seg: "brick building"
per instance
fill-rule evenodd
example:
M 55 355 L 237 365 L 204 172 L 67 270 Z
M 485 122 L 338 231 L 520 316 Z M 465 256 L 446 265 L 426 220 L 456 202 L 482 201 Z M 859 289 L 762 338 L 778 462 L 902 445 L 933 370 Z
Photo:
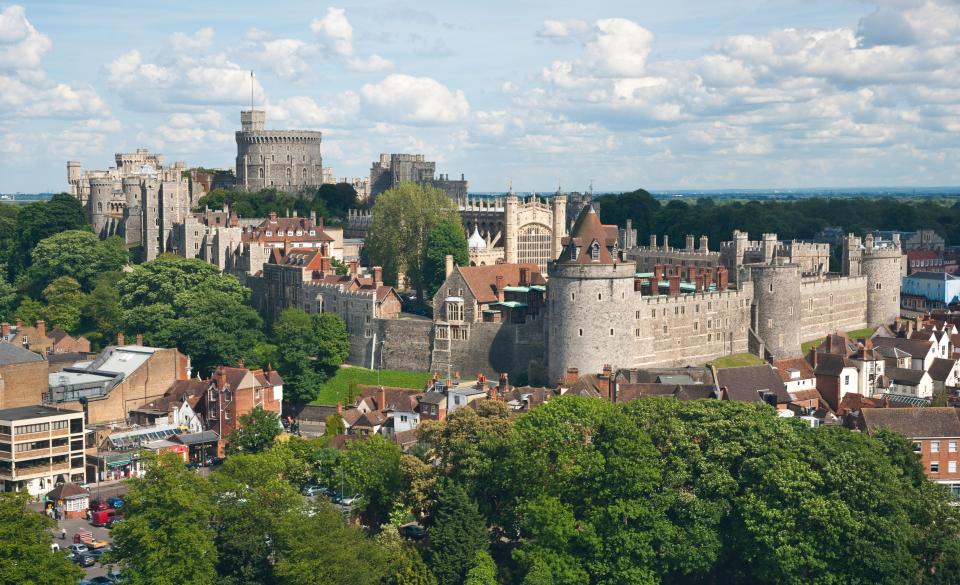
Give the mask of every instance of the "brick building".
M 208 429 L 214 431 L 224 440 L 238 426 L 238 418 L 253 411 L 258 406 L 279 416 L 283 398 L 283 380 L 276 371 L 252 370 L 244 368 L 241 363 L 240 367 L 219 366 L 212 374 L 205 396 L 203 409 L 206 417 Z
M 48 364 L 40 355 L 22 347 L 5 341 L 0 341 L 0 408 L 10 408 L 40 404 L 47 390 L 48 376 Z

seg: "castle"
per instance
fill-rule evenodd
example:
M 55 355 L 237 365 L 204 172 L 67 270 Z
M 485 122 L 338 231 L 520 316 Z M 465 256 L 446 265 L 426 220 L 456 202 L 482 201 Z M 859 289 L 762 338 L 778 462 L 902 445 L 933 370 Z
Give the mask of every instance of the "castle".
M 119 153 L 115 155 L 116 166 L 107 170 L 82 171 L 80 161 L 67 161 L 67 175 L 70 194 L 78 198 L 86 208 L 91 225 L 96 233 L 103 238 L 115 235 L 122 236 L 128 246 L 141 246 L 143 260 L 151 260 L 161 253 L 173 250 L 174 226 L 182 222 L 203 193 L 184 176 L 186 164 L 178 161 L 172 166 L 163 166 L 162 155 L 149 153 L 147 149 L 137 149 L 136 153 Z
M 402 182 L 413 182 L 434 187 L 446 193 L 450 198 L 455 200 L 467 196 L 468 184 L 463 175 L 458 179 L 450 179 L 449 175 L 443 174 L 436 176 L 436 163 L 432 161 L 427 161 L 423 154 L 380 154 L 379 160 L 372 162 L 369 181 L 369 197 L 374 199 L 381 193 L 388 190 Z
M 294 193 L 305 189 L 318 187 L 324 183 L 321 149 L 322 132 L 317 131 L 295 130 L 265 130 L 266 114 L 264 110 L 251 109 L 241 111 L 241 128 L 235 135 L 237 146 L 236 169 L 236 183 L 239 188 L 252 191 L 271 188 Z

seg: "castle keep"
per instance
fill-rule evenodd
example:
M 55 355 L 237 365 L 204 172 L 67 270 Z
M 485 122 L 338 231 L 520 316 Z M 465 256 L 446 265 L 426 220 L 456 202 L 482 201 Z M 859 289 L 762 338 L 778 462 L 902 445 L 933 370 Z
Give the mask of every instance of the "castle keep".
M 264 110 L 249 109 L 241 111 L 241 130 L 235 133 L 237 146 L 236 175 L 238 187 L 252 191 L 268 188 L 276 188 L 281 191 L 294 192 L 323 185 L 323 173 L 321 151 L 322 132 L 301 130 L 265 130 L 266 114 Z

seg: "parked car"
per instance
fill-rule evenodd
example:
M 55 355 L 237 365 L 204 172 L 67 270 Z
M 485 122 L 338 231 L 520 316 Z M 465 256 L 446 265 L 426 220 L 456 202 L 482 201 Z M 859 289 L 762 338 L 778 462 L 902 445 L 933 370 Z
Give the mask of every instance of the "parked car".
M 306 496 L 311 497 L 318 495 L 325 495 L 327 491 L 325 487 L 311 484 L 308 484 L 301 489 L 301 493 Z
M 89 547 L 85 544 L 72 544 L 69 548 L 70 552 L 75 555 L 79 555 L 88 551 Z
M 197 470 L 200 466 L 199 462 L 192 461 L 187 463 L 186 462 L 185 467 L 188 469 L 193 470 Z
M 352 506 L 358 502 L 361 497 L 359 494 L 355 494 L 355 495 L 342 498 L 338 503 L 344 506 Z
M 219 457 L 215 456 L 210 456 L 212 457 L 207 457 L 204 461 L 204 466 L 217 466 L 223 464 L 223 459 Z
M 94 526 L 105 526 L 108 521 L 118 516 L 123 516 L 123 513 L 111 508 L 106 509 L 93 512 L 91 516 L 91 524 Z
M 90 502 L 89 508 L 92 512 L 106 510 L 110 508 L 109 504 L 105 500 L 101 500 L 95 499 Z
M 106 576 L 98 576 L 87 580 L 80 581 L 80 585 L 112 585 L 117 582 Z
M 96 557 L 94 557 L 84 553 L 74 557 L 74 561 L 82 567 L 91 567 L 95 565 L 97 561 Z
M 108 498 L 106 501 L 110 508 L 116 509 L 122 507 L 124 503 L 124 498 L 117 496 L 113 496 L 115 497 Z
M 107 529 L 111 529 L 117 524 L 121 522 L 125 521 L 125 517 L 119 515 L 111 518 L 106 522 L 105 526 Z
M 90 550 L 82 554 L 84 555 L 93 557 L 95 560 L 99 560 L 102 555 L 110 550 L 109 547 L 103 547 L 99 548 Z

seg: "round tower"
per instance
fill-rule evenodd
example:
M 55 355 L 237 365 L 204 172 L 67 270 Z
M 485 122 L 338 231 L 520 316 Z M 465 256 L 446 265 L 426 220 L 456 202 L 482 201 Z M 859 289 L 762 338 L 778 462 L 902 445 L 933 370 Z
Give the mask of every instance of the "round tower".
M 871 327 L 893 324 L 900 313 L 901 261 L 901 250 L 898 242 L 893 242 L 883 247 L 876 247 L 872 235 L 868 235 L 861 259 L 862 274 L 867 277 L 867 324 Z
M 91 178 L 89 181 L 90 190 L 89 195 L 88 206 L 90 222 L 93 228 L 94 232 L 102 237 L 108 234 L 110 227 L 112 218 L 111 213 L 111 203 L 113 199 L 114 180 L 110 178 Z
M 768 352 L 778 359 L 802 356 L 800 333 L 801 329 L 800 310 L 800 296 L 801 280 L 799 266 L 776 258 L 771 263 L 748 265 L 753 286 L 753 323 L 755 332 L 763 341 Z
M 632 366 L 634 356 L 632 331 L 634 323 L 633 308 L 635 266 L 630 262 L 621 263 L 609 253 L 605 230 L 592 206 L 587 206 L 580 214 L 558 259 L 551 264 L 548 291 L 550 314 L 548 329 L 548 382 L 553 383 L 559 382 L 569 368 L 576 368 L 580 374 L 597 374 L 608 364 L 615 368 Z
M 129 245 L 136 245 L 140 243 L 142 238 L 141 207 L 141 200 L 142 194 L 140 177 L 125 177 L 122 181 L 122 187 L 126 205 L 124 212 L 123 231 L 126 243 Z

